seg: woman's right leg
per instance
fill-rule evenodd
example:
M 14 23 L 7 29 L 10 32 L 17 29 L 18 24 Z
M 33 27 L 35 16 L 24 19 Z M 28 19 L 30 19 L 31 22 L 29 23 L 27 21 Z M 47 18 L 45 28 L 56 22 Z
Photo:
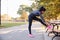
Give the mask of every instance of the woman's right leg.
M 44 22 L 40 19 L 36 17 L 33 19 L 40 22 L 46 27 L 48 26 L 44 23 L 46 22 Z

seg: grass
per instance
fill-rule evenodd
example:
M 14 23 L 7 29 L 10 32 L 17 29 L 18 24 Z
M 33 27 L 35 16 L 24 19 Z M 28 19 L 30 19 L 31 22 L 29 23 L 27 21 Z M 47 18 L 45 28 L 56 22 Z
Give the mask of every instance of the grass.
M 1 23 L 0 28 L 4 28 L 16 26 L 22 25 L 27 23 L 25 22 L 21 22 L 17 23 L 19 22 L 15 23 L 11 22 L 13 23 Z

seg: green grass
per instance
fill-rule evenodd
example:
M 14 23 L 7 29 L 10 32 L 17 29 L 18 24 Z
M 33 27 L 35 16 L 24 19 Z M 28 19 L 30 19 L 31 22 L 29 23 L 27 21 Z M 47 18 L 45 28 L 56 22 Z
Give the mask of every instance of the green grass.
M 18 23 L 1 23 L 0 28 L 4 28 L 16 26 L 22 25 L 27 23 L 23 22 L 18 22 L 20 23 L 16 22 Z

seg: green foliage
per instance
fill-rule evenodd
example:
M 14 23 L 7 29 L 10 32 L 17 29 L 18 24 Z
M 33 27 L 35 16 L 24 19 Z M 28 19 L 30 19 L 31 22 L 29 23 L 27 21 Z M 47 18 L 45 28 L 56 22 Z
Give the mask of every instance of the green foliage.
M 60 15 L 60 0 L 38 0 L 40 1 L 36 0 L 34 1 L 36 2 L 38 6 L 37 9 L 42 6 L 43 6 L 47 9 L 44 15 L 45 18 L 49 19 L 53 19 L 53 18 L 57 19 L 57 16 Z
M 46 13 L 45 11 L 44 17 L 48 19 L 53 19 L 53 18 L 57 19 L 57 16 L 60 15 L 60 0 L 33 0 L 31 1 L 36 1 L 32 3 L 31 7 L 29 7 L 25 5 L 20 5 L 20 6 L 17 12 L 18 14 L 22 14 L 23 10 L 30 12 L 33 11 L 34 8 L 38 9 L 42 6 L 44 6 L 46 9 Z
M 22 25 L 27 23 L 25 22 L 14 22 L 16 23 L 13 22 L 11 23 L 1 23 L 0 28 L 4 28 L 16 26 Z
M 30 7 L 25 7 L 25 11 L 31 12 L 32 10 L 32 8 Z
M 32 8 L 28 6 L 24 5 L 20 5 L 19 10 L 18 8 L 17 14 L 21 15 L 22 14 L 24 10 L 30 12 L 32 11 Z

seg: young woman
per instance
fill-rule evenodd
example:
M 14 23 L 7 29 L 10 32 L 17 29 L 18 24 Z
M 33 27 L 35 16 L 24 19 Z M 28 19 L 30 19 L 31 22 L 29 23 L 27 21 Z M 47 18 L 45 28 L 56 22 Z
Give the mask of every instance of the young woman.
M 31 32 L 32 21 L 35 20 L 41 22 L 44 26 L 48 27 L 49 26 L 45 23 L 44 16 L 43 18 L 42 13 L 43 15 L 46 10 L 44 7 L 42 7 L 38 10 L 32 11 L 28 18 L 29 22 L 28 31 L 29 29 L 29 36 L 32 37 L 33 37 L 32 33 Z M 40 18 L 35 17 L 37 16 L 40 16 Z

